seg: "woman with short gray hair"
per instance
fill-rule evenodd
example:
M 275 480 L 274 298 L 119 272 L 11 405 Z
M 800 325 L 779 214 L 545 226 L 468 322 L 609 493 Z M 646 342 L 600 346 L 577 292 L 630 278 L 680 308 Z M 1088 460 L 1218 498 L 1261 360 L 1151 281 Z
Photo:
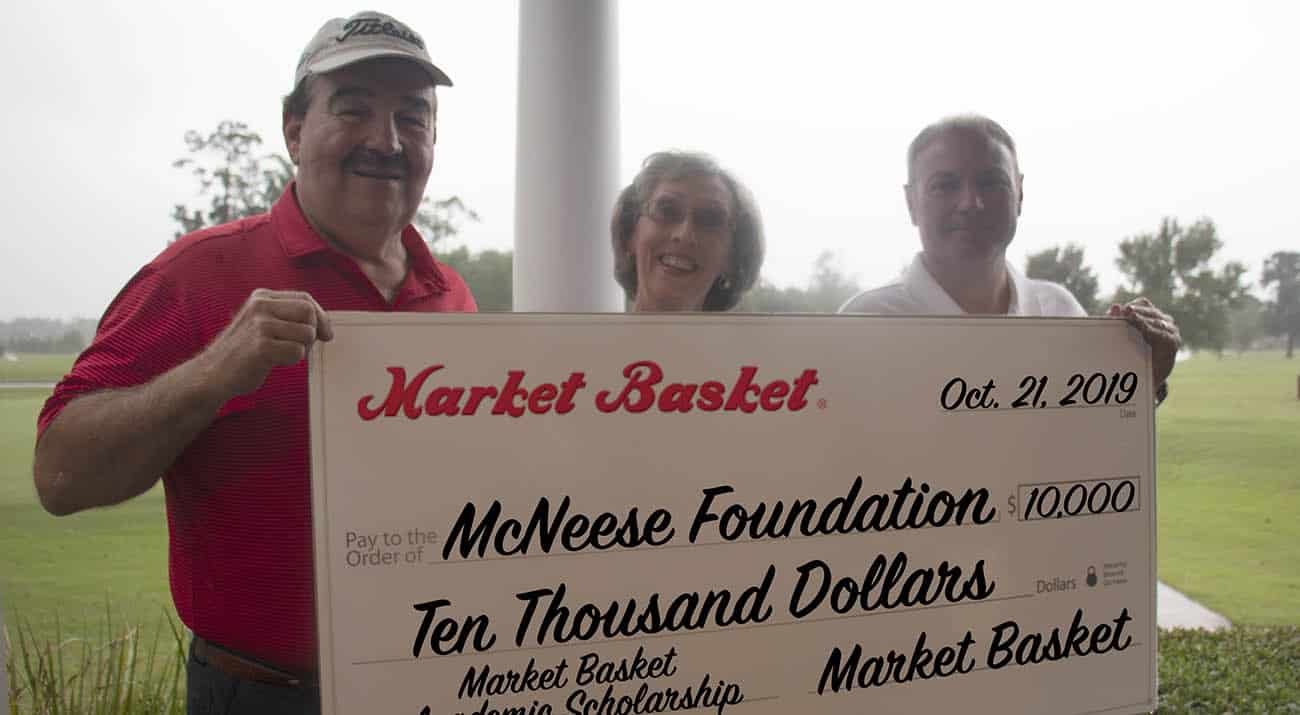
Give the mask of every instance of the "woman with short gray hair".
M 634 312 L 721 311 L 732 309 L 757 280 L 765 249 L 761 215 L 748 189 L 706 154 L 672 151 L 650 154 L 631 183 L 620 192 L 610 221 L 616 280 L 622 286 Z

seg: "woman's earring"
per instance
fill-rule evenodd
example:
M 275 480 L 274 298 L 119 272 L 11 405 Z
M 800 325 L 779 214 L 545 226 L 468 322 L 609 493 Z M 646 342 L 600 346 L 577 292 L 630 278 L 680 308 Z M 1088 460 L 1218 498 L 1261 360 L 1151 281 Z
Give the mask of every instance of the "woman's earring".
M 725 291 L 731 289 L 732 285 L 730 280 L 724 275 L 719 275 L 715 282 L 716 286 L 720 289 Z

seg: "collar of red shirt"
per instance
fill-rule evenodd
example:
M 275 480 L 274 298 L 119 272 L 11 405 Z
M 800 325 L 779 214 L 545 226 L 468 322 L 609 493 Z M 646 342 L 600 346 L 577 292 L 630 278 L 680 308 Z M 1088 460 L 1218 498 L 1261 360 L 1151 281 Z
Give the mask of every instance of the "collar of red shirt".
M 295 187 L 296 182 L 291 181 L 272 208 L 271 215 L 281 245 L 288 257 L 296 258 L 325 251 L 336 253 L 307 221 L 296 198 Z M 402 231 L 401 240 L 407 252 L 411 273 L 417 284 L 423 286 L 433 294 L 444 294 L 450 288 L 427 245 L 414 227 L 408 224 Z

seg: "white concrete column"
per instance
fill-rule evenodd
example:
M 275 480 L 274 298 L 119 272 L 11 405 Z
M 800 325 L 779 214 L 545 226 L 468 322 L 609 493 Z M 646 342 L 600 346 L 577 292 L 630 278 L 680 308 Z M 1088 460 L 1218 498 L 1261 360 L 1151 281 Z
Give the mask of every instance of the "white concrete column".
M 622 294 L 613 277 L 612 249 L 609 244 L 609 219 L 620 184 L 617 0 L 519 0 L 519 51 L 513 302 L 515 312 L 620 312 L 623 308 Z

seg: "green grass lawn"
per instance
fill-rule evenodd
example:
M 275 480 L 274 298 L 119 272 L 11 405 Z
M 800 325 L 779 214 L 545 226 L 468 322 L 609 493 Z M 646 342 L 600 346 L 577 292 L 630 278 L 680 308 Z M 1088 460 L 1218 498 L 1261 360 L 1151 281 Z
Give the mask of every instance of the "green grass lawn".
M 68 372 L 76 356 L 18 353 L 16 362 L 0 357 L 0 383 L 7 382 L 55 382 Z
M 1257 625 L 1300 624 L 1300 404 L 1296 393 L 1300 359 L 1286 360 L 1279 352 L 1217 358 L 1204 355 L 1179 363 L 1171 380 L 1170 399 L 1157 410 L 1158 462 L 1159 575 L 1164 581 L 1237 623 Z
M 106 604 L 111 604 L 114 622 L 154 629 L 163 624 L 164 609 L 171 609 L 166 566 L 166 526 L 161 487 L 123 505 L 60 518 L 51 517 L 39 506 L 30 475 L 36 416 L 49 391 L 0 389 L 0 605 L 12 638 L 18 618 L 31 624 L 38 633 L 53 636 L 56 615 L 61 621 L 64 637 L 99 633 L 105 619 Z

